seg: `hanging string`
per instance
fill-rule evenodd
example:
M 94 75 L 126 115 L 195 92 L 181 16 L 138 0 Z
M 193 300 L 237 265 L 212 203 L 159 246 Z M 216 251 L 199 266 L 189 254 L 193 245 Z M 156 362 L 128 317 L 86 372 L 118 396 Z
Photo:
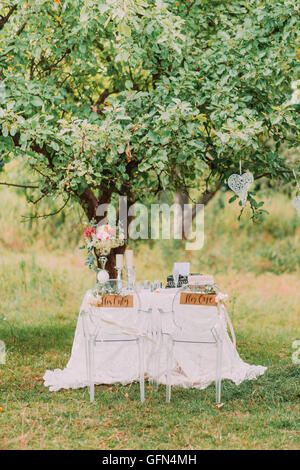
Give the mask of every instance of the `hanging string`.
M 240 175 L 242 174 L 242 164 L 241 159 L 240 157 L 239 163 L 239 167 Z
M 293 174 L 297 185 L 299 192 L 300 190 L 300 185 L 297 179 L 296 174 L 294 169 L 292 169 Z

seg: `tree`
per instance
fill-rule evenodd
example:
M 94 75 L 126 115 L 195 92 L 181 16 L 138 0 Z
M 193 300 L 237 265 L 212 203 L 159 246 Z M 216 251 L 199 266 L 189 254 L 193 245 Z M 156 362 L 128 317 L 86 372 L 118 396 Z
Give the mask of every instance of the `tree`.
M 251 170 L 255 177 L 281 178 L 287 182 L 291 177 L 291 170 L 280 154 L 280 145 L 296 146 L 299 141 L 297 130 L 297 105 L 289 103 L 299 63 L 297 44 L 299 17 L 297 0 L 248 1 L 198 0 L 96 0 L 30 0 L 26 3 L 14 0 L 1 2 L 0 31 L 0 146 L 2 165 L 12 158 L 21 157 L 36 175 L 36 183 L 18 182 L 38 193 L 36 202 L 42 198 L 62 195 L 66 204 L 73 199 L 79 200 L 89 220 L 96 217 L 97 205 L 108 202 L 117 194 L 127 196 L 129 203 L 141 200 L 145 194 L 155 194 L 166 188 L 188 195 L 192 187 L 202 188 L 203 196 L 214 192 L 238 167 L 241 158 L 244 170 Z M 109 260 L 109 271 L 113 274 L 114 252 Z M 252 198 L 253 209 L 257 202 Z

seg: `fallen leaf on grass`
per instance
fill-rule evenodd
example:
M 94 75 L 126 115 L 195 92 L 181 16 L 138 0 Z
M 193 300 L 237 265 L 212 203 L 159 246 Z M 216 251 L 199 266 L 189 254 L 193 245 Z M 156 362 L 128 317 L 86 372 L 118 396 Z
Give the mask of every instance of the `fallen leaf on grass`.
M 43 381 L 43 378 L 38 376 L 34 376 L 33 379 L 34 381 L 41 382 Z
M 224 405 L 224 403 L 219 403 L 221 404 L 216 404 L 216 406 L 218 409 L 222 409 Z

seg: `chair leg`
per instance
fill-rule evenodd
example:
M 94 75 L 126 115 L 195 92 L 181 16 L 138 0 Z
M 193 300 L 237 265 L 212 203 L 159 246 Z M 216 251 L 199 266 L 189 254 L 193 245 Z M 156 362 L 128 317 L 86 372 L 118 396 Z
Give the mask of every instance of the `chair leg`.
M 155 369 L 154 374 L 155 374 L 153 383 L 153 387 L 154 391 L 158 391 L 159 385 L 159 378 L 160 360 L 160 349 L 158 349 L 155 354 Z
M 89 385 L 90 403 L 94 402 L 94 386 L 93 375 L 94 369 L 93 371 L 94 363 L 93 357 L 94 353 L 94 344 L 93 340 L 89 339 L 88 342 L 88 381 Z
M 221 375 L 222 355 L 222 341 L 218 341 L 220 342 L 217 342 L 217 352 L 216 371 L 216 403 L 219 404 L 221 403 L 221 380 L 222 382 Z
M 153 389 L 154 391 L 158 391 L 159 385 L 159 376 L 160 362 L 161 348 L 162 346 L 159 338 L 156 335 L 156 343 L 153 352 Z
M 171 374 L 173 359 L 173 349 L 174 345 L 172 340 L 170 340 L 168 345 L 167 346 L 167 363 L 166 382 L 166 402 L 170 403 L 171 399 Z
M 90 374 L 90 343 L 89 339 L 86 338 L 85 341 L 85 345 L 86 363 L 86 375 L 87 385 L 89 393 L 90 395 L 91 372 Z
M 140 391 L 140 398 L 141 402 L 144 402 L 145 400 L 145 395 L 144 376 L 145 376 L 144 371 L 144 348 L 143 341 L 140 339 L 137 340 L 137 341 L 139 353 L 139 371 Z

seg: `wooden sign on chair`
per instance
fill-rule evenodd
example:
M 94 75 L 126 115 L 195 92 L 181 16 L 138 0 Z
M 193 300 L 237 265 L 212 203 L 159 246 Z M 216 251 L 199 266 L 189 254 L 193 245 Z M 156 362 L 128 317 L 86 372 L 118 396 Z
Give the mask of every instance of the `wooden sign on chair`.
M 213 306 L 217 306 L 216 298 L 216 294 L 203 294 L 199 293 L 183 292 L 180 297 L 180 304 L 184 305 Z
M 107 294 L 100 296 L 100 298 L 93 301 L 91 303 L 94 307 L 109 308 L 133 308 L 133 295 L 129 295 L 123 296 L 115 294 Z

